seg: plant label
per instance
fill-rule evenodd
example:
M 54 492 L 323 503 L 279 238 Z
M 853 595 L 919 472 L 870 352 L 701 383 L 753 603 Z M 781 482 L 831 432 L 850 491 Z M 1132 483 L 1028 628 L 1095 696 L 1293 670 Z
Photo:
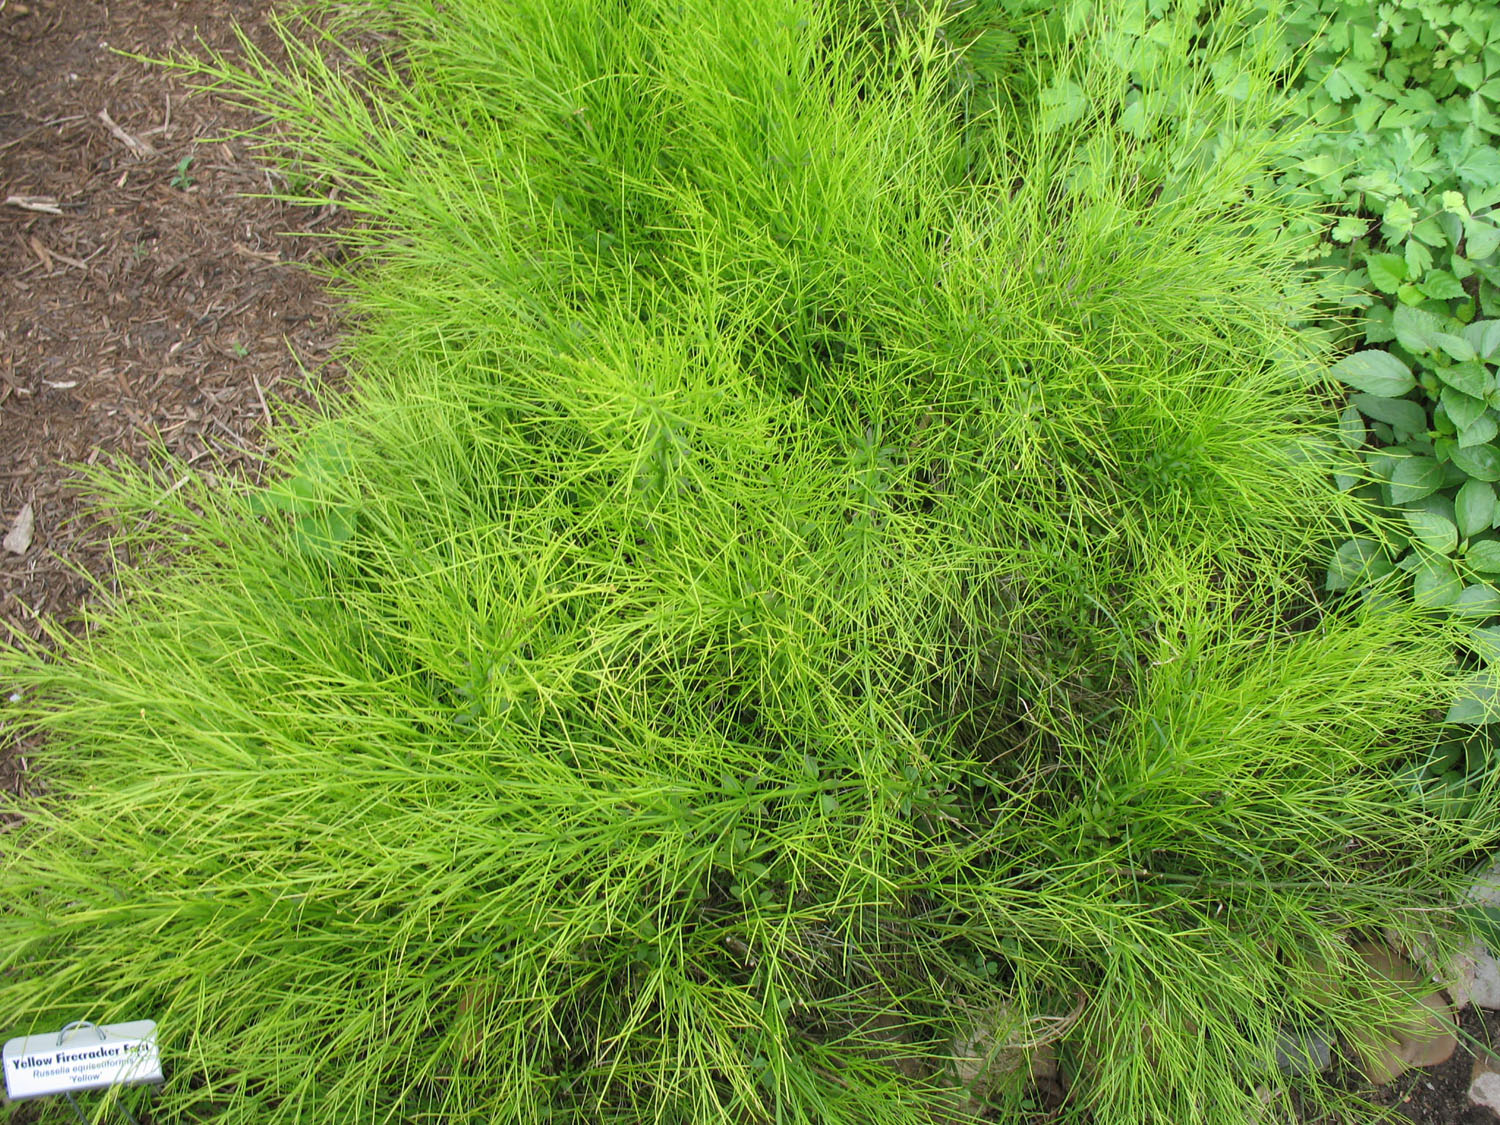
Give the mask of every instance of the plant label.
M 154 1021 L 145 1020 L 102 1026 L 87 1024 L 54 1033 L 36 1034 L 9 1040 L 3 1047 L 4 1080 L 8 1097 L 13 1100 L 120 1085 L 159 1082 L 163 1080 Z

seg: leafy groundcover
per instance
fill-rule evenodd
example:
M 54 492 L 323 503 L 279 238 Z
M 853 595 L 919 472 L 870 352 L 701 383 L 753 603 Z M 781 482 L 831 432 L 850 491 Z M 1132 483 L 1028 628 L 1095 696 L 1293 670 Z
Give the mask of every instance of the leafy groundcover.
M 1316 311 L 1292 231 L 1311 214 L 1265 177 L 1295 138 L 1279 28 L 1226 6 L 1151 16 L 1112 4 L 1004 29 L 983 84 L 943 13 L 842 0 L 389 0 L 327 4 L 287 32 L 290 63 L 191 63 L 198 74 L 269 112 L 306 188 L 331 183 L 367 222 L 349 234 L 353 391 L 324 417 L 288 424 L 266 486 L 211 479 L 179 464 L 94 478 L 124 553 L 161 560 L 126 568 L 78 636 L 0 658 L 9 728 L 44 733 L 48 787 L 5 840 L 0 1015 L 16 1035 L 78 1018 L 158 1020 L 168 1082 L 151 1097 L 153 1120 L 191 1122 L 920 1122 L 1026 1118 L 1040 1061 L 1056 1057 L 1071 1091 L 1059 1119 L 1121 1124 L 1280 1120 L 1348 1097 L 1285 1073 L 1287 1043 L 1399 1025 L 1413 1004 L 1354 952 L 1362 939 L 1443 947 L 1460 939 L 1448 911 L 1497 836 L 1493 791 L 1431 791 L 1421 778 L 1459 683 L 1455 630 L 1363 573 L 1337 601 L 1320 600 L 1324 559 L 1371 517 L 1332 481 L 1337 403 L 1321 338 L 1289 327 Z

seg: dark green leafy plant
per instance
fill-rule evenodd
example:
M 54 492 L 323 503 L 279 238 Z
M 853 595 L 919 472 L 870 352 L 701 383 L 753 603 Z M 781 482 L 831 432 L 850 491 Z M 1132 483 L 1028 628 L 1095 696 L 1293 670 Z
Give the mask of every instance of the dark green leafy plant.
M 1333 209 L 1331 218 L 1303 228 L 1326 270 L 1329 296 L 1356 314 L 1357 348 L 1333 370 L 1354 393 L 1340 423 L 1340 439 L 1363 461 L 1340 475 L 1342 485 L 1401 513 L 1404 524 L 1392 538 L 1355 537 L 1340 545 L 1326 584 L 1335 591 L 1380 577 L 1394 566 L 1410 574 L 1412 597 L 1421 605 L 1480 623 L 1500 610 L 1500 548 L 1495 545 L 1494 483 L 1500 479 L 1495 363 L 1500 337 L 1500 185 L 1500 14 L 1489 4 L 1405 2 L 1374 5 L 1337 0 L 1307 0 L 1288 9 L 1288 43 L 1314 43 L 1297 87 L 1303 108 L 1320 126 L 1301 140 L 1279 169 L 1278 182 L 1309 203 Z M 1454 710 L 1455 721 L 1486 720 L 1467 706 Z

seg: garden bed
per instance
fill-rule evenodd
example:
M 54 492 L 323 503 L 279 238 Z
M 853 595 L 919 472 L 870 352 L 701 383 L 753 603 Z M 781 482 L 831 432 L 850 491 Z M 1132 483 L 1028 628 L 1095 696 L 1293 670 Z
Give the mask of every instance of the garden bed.
M 173 32 L 148 20 L 169 17 L 175 30 L 199 18 L 210 43 L 229 43 L 223 10 L 188 4 L 175 11 L 112 5 L 108 25 L 96 5 L 39 5 L 23 14 L 0 11 L 16 75 L 42 80 L 27 86 L 16 118 L 3 119 L 8 191 L 29 200 L 4 215 L 20 236 L 5 251 L 16 261 L 9 278 L 23 312 L 6 343 L 0 410 L 5 412 L 6 516 L 28 502 L 38 522 L 29 551 L 6 562 L 6 616 L 31 632 L 32 613 L 66 617 L 85 585 L 47 558 L 49 550 L 104 575 L 108 556 L 87 535 L 63 533 L 65 460 L 91 460 L 110 451 L 139 457 L 154 425 L 180 464 L 256 473 L 261 422 L 305 384 L 291 353 L 315 365 L 328 353 L 332 306 L 306 276 L 274 263 L 319 252 L 316 240 L 279 240 L 281 228 L 326 230 L 332 212 L 299 212 L 234 196 L 266 181 L 238 141 L 193 148 L 188 143 L 252 120 L 207 98 L 183 103 L 169 79 L 104 53 L 99 41 L 156 54 L 175 46 Z M 268 492 L 251 514 L 295 521 L 303 562 L 337 564 L 345 544 L 384 516 L 323 494 L 347 462 L 347 436 L 336 429 L 303 453 L 288 490 Z M 422 684 L 433 707 L 452 707 L 470 727 L 496 721 L 482 684 Z M 1454 1086 L 1418 1073 L 1403 1109 L 1416 1121 L 1458 1121 Z M 881 513 L 891 452 L 867 429 L 856 502 Z M 667 438 L 640 468 L 639 488 L 670 492 L 672 472 L 695 471 L 691 441 L 672 453 L 669 422 Z M 806 334 L 820 364 L 843 363 L 865 343 L 830 310 L 827 323 Z M 749 893 L 726 880 L 707 892 L 717 913 Z M 753 806 L 754 779 L 728 777 L 721 796 Z M 615 425 L 609 414 L 575 402 L 569 425 Z M 471 404 L 449 399 L 434 415 L 462 428 Z M 1179 461 L 1152 463 L 1164 496 L 1179 480 Z M 491 1003 L 485 991 L 470 985 L 458 1001 L 459 1012 Z M 725 977 L 753 969 L 757 954 L 737 936 L 740 966 Z M 929 417 L 912 429 L 922 442 L 946 439 Z M 713 441 L 717 417 L 709 407 L 691 422 Z M 949 468 L 945 461 L 906 482 L 930 486 Z M 952 813 L 922 805 L 926 833 Z M 767 873 L 751 856 L 729 856 L 758 880 Z M 829 788 L 819 815 L 831 816 L 845 797 Z M 109 108 L 114 128 L 97 116 L 93 101 Z M 377 549 L 357 565 L 385 565 Z M 59 52 L 52 68 L 43 62 L 49 43 Z M 749 341 L 747 345 L 775 351 L 775 341 Z M 579 109 L 575 128 L 595 128 Z M 117 64 L 102 78 L 101 61 Z M 165 122 L 169 95 L 175 120 Z

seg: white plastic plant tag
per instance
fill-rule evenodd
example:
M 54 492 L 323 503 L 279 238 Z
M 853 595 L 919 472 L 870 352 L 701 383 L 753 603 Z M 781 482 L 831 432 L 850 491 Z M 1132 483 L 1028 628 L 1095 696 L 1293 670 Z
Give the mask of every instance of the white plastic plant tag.
M 111 1025 L 70 1025 L 59 1032 L 31 1035 L 9 1040 L 3 1047 L 4 1080 L 8 1097 L 13 1100 L 120 1085 L 159 1082 L 163 1080 L 154 1021 L 144 1020 Z

